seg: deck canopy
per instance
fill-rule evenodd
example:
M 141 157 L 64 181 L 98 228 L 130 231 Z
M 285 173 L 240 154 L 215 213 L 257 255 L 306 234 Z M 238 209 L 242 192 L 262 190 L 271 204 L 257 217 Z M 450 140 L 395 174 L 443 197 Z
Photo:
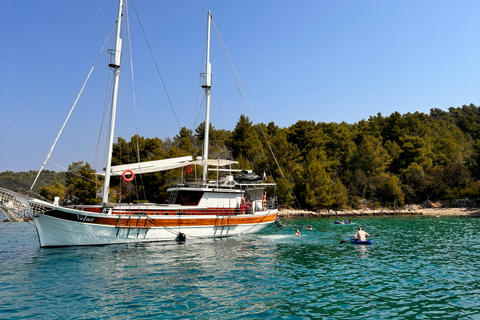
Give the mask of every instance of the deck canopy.
M 190 164 L 201 165 L 207 164 L 208 166 L 215 167 L 219 167 L 230 166 L 234 164 L 237 164 L 238 162 L 230 160 L 220 159 L 212 159 L 204 160 L 198 159 L 196 160 L 191 162 Z

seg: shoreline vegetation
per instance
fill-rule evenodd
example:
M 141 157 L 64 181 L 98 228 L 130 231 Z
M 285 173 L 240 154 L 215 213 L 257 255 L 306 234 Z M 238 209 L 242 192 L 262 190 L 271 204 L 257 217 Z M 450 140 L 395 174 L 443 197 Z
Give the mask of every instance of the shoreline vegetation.
M 277 184 L 277 190 L 267 190 L 268 195 L 275 192 L 281 208 L 302 208 L 310 211 L 390 208 L 406 208 L 404 213 L 412 213 L 407 207 L 412 204 L 421 204 L 426 201 L 442 202 L 442 208 L 480 208 L 480 200 L 473 204 L 471 200 L 480 198 L 480 107 L 471 104 L 445 111 L 434 108 L 427 114 L 418 112 L 403 114 L 396 112 L 384 117 L 381 113 L 353 124 L 341 123 L 330 123 L 302 120 L 288 127 L 279 127 L 272 122 L 255 124 L 242 114 L 233 130 L 216 129 L 212 126 L 209 131 L 216 143 L 212 150 L 212 158 L 222 158 L 237 161 L 239 168 L 248 168 L 260 176 L 267 176 L 267 182 Z M 136 135 L 126 138 L 119 137 L 113 147 L 112 164 L 117 165 L 167 159 L 182 156 L 200 156 L 203 149 L 204 124 L 200 123 L 194 131 L 183 126 L 174 138 L 148 138 Z M 71 164 L 66 172 L 43 171 L 33 189 L 34 193 L 50 201 L 57 197 L 73 201 L 72 194 L 83 204 L 98 204 L 102 201 L 95 196 L 103 179 L 88 162 L 78 161 Z M 180 181 L 186 177 L 182 169 L 172 170 L 146 175 L 136 175 L 133 183 L 122 183 L 120 177 L 113 177 L 111 191 L 115 196 L 114 202 L 128 203 L 136 202 L 166 203 L 170 197 L 168 190 L 172 181 Z M 36 179 L 37 171 L 32 170 L 27 172 L 0 172 L 0 186 L 19 193 L 23 190 L 30 190 L 32 182 Z M 187 178 L 191 180 L 201 180 L 200 170 L 194 170 Z M 261 136 L 266 136 L 264 142 L 257 140 Z M 260 150 L 271 150 L 267 154 Z
M 297 209 L 279 209 L 279 218 L 291 218 L 308 217 L 312 218 L 317 217 L 337 217 L 342 218 L 346 217 L 377 216 L 439 216 L 445 217 L 448 216 L 469 216 L 480 217 L 480 208 L 423 208 L 419 206 L 408 206 L 408 207 L 396 209 L 389 208 L 373 209 L 347 210 L 326 210 L 312 211 Z

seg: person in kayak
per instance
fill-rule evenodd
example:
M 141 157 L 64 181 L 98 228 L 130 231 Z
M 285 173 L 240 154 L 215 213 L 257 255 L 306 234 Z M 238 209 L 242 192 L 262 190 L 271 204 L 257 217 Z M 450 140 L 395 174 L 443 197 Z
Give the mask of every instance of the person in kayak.
M 354 234 L 354 239 L 362 241 L 366 241 L 366 238 L 370 236 L 369 234 L 362 230 L 360 226 L 359 226 L 355 235 Z

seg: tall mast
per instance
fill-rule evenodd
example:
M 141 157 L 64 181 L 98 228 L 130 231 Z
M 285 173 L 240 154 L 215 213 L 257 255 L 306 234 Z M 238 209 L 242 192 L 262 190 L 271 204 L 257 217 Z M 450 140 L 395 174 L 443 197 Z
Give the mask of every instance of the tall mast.
M 210 114 L 211 88 L 212 80 L 211 69 L 211 65 L 209 61 L 210 51 L 210 25 L 212 17 L 210 11 L 207 14 L 207 36 L 206 67 L 206 72 L 203 76 L 203 81 L 202 88 L 204 88 L 206 96 L 206 114 L 204 130 L 204 143 L 203 156 L 202 161 L 208 160 L 209 133 L 209 129 L 210 121 L 209 122 Z M 203 167 L 203 180 L 206 184 L 207 180 L 208 167 L 207 163 L 202 163 Z
M 111 164 L 112 156 L 115 125 L 116 109 L 117 105 L 118 87 L 120 71 L 121 52 L 122 44 L 122 40 L 120 36 L 121 32 L 122 13 L 124 4 L 123 0 L 119 0 L 118 14 L 117 21 L 116 44 L 114 50 L 109 50 L 109 52 L 112 56 L 114 60 L 109 63 L 109 67 L 113 69 L 114 73 L 114 81 L 112 99 L 111 109 L 110 130 L 108 143 L 106 168 L 105 175 L 105 179 L 103 191 L 103 201 L 104 205 L 108 203 L 109 197 L 108 198 L 111 172 Z

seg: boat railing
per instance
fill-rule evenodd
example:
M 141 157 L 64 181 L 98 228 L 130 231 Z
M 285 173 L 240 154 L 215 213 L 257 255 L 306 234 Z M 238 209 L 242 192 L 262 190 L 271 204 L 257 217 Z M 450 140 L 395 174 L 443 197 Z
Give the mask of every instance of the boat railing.
M 217 189 L 219 188 L 232 189 L 236 188 L 243 189 L 247 189 L 255 187 L 259 187 L 276 186 L 276 183 L 265 183 L 261 182 L 249 183 L 239 183 L 235 181 L 231 181 L 221 180 L 220 181 L 214 180 L 209 180 L 206 185 L 203 181 L 196 179 L 175 179 L 170 182 L 169 188 L 170 186 L 171 188 L 178 187 L 203 188 L 213 188 Z
M 236 186 L 235 182 L 231 182 L 219 181 L 221 182 L 213 181 L 208 181 L 207 185 L 203 181 L 191 179 L 179 180 L 181 179 L 177 179 L 170 182 L 170 188 L 177 187 L 202 188 L 212 188 L 219 189 L 217 188 L 232 189 Z
M 278 200 L 275 195 L 275 197 L 272 197 L 268 198 L 264 203 L 260 200 L 256 200 L 252 202 L 248 205 L 248 209 L 247 212 L 250 213 L 259 213 L 263 211 L 278 209 Z
M 277 199 L 272 197 L 266 201 L 265 205 L 259 201 L 252 202 L 244 206 L 240 205 L 233 207 L 201 208 L 196 208 L 192 206 L 183 206 L 175 205 L 175 209 L 171 207 L 172 205 L 167 204 L 153 207 L 149 206 L 136 210 L 132 210 L 127 208 L 117 207 L 113 214 L 142 216 L 147 215 L 219 215 L 219 216 L 251 214 L 260 214 L 267 211 L 278 209 L 278 204 Z

